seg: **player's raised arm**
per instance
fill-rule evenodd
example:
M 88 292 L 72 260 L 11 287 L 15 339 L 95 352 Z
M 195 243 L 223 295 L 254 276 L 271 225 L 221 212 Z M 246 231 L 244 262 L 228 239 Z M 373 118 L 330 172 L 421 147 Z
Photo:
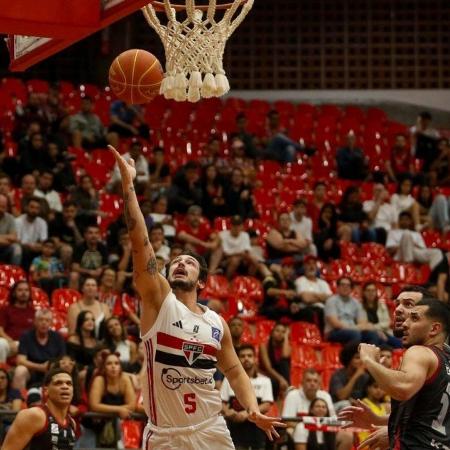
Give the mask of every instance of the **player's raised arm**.
M 168 282 L 158 271 L 156 258 L 152 247 L 149 240 L 147 229 L 143 215 L 140 209 L 138 201 L 133 184 L 133 181 L 136 176 L 136 171 L 133 160 L 127 161 L 119 154 L 115 148 L 108 146 L 114 155 L 121 175 L 124 203 L 124 214 L 132 246 L 133 273 L 136 286 L 144 305 L 142 320 L 147 323 L 142 325 L 143 331 L 151 326 L 156 317 L 153 313 L 158 313 L 162 303 L 170 289 Z

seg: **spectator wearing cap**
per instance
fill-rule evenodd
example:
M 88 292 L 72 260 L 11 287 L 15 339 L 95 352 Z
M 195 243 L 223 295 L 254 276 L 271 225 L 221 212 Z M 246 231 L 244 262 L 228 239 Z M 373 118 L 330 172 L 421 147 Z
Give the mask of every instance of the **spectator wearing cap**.
M 178 225 L 177 230 L 177 239 L 184 244 L 186 249 L 192 250 L 201 255 L 204 255 L 216 249 L 220 243 L 219 237 L 216 233 L 212 231 L 209 223 L 206 219 L 202 217 L 202 210 L 200 206 L 194 205 L 189 208 L 185 220 Z
M 190 206 L 202 204 L 202 191 L 200 181 L 199 166 L 197 162 L 193 161 L 189 161 L 175 174 L 172 185 L 168 192 L 169 204 L 169 211 L 172 213 L 176 213 L 185 214 Z
M 128 152 L 123 155 L 123 158 L 127 161 L 134 160 L 136 171 L 135 187 L 138 193 L 142 194 L 144 191 L 150 179 L 148 162 L 142 153 L 142 144 L 137 140 L 132 142 Z M 121 180 L 119 168 L 116 162 L 114 167 L 110 181 L 109 181 L 107 189 L 118 194 L 121 190 Z
M 219 233 L 220 245 L 213 252 L 211 256 L 210 267 L 210 273 L 215 273 L 222 261 L 227 278 L 231 279 L 238 269 L 243 265 L 253 275 L 258 269 L 260 264 L 251 251 L 251 245 L 250 238 L 247 232 L 243 230 L 243 222 L 242 217 L 236 215 L 231 218 L 231 226 L 230 230 L 224 230 Z M 270 275 L 270 271 L 261 263 L 262 276 L 266 276 Z
M 289 215 L 291 220 L 291 224 L 290 228 L 296 232 L 306 240 L 309 245 L 307 252 L 314 255 L 317 255 L 317 250 L 313 242 L 313 226 L 312 219 L 306 216 L 307 210 L 307 204 L 305 200 L 301 199 L 297 199 L 293 204 L 293 209 Z
M 348 277 L 341 277 L 337 283 L 337 293 L 326 300 L 325 307 L 325 335 L 328 341 L 341 343 L 344 344 L 351 341 L 362 342 L 378 345 L 384 342 L 379 336 L 373 324 L 368 321 L 367 316 L 360 302 L 350 295 L 353 287 L 353 281 Z
M 325 301 L 333 294 L 327 282 L 317 277 L 317 258 L 312 255 L 307 255 L 303 262 L 304 274 L 295 280 L 296 293 L 299 294 L 301 301 L 290 303 L 291 312 L 296 320 L 300 320 L 315 323 L 323 330 L 323 310 Z

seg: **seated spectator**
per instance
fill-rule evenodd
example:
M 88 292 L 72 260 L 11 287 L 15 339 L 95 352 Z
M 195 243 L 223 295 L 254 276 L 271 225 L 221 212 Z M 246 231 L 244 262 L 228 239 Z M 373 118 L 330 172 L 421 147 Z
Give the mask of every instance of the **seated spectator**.
M 158 192 L 163 193 L 170 187 L 171 183 L 171 173 L 170 166 L 165 159 L 165 153 L 163 147 L 155 147 L 153 150 L 153 161 L 149 163 L 148 167 L 149 173 L 149 185 L 150 193 Z
M 37 185 L 35 176 L 29 174 L 25 174 L 22 178 L 19 190 L 16 190 L 16 202 L 17 210 L 21 213 L 25 212 L 26 207 L 29 199 L 32 198 L 36 198 L 35 193 Z M 45 214 L 48 210 L 48 205 L 45 199 L 39 198 L 40 202 L 41 208 L 39 215 L 45 219 Z
M 51 169 L 51 163 L 49 159 L 44 136 L 41 132 L 35 132 L 30 137 L 30 139 L 26 146 L 22 147 L 19 154 L 20 162 L 19 169 L 21 175 L 30 174 L 36 177 L 38 177 L 40 171 Z
M 55 213 L 62 212 L 62 206 L 60 194 L 53 189 L 52 190 L 54 177 L 52 170 L 42 170 L 39 177 L 38 188 L 34 191 L 34 195 L 45 200 L 44 205 L 48 206 L 48 211 L 43 211 L 42 214 L 47 220 L 53 220 Z
M 265 448 L 266 440 L 266 434 L 248 419 L 248 412 L 239 402 L 227 379 L 225 379 L 220 389 L 220 394 L 222 401 L 222 412 L 227 422 L 234 445 L 239 449 L 252 449 L 259 450 Z M 245 371 L 249 378 L 257 399 L 259 410 L 262 414 L 266 414 L 274 401 L 271 382 L 269 378 L 259 373 L 257 363 L 254 346 L 247 344 L 242 346 L 237 353 L 240 361 Z
M 71 335 L 75 333 L 77 317 L 81 311 L 89 311 L 94 315 L 95 321 L 95 334 L 96 338 L 99 338 L 101 334 L 102 322 L 111 316 L 109 307 L 104 303 L 102 303 L 97 300 L 98 294 L 98 287 L 96 279 L 88 277 L 83 282 L 81 291 L 83 295 L 77 302 L 70 305 L 67 316 L 68 333 Z
M 257 150 L 255 144 L 255 137 L 247 131 L 247 127 L 248 123 L 247 118 L 244 112 L 239 112 L 236 116 L 235 120 L 236 126 L 235 132 L 232 135 L 238 138 L 243 142 L 245 149 L 245 153 L 247 157 L 252 158 L 256 158 Z
M 99 210 L 99 193 L 94 187 L 92 179 L 90 175 L 84 175 L 80 177 L 78 185 L 70 194 L 69 199 L 76 204 L 78 208 L 77 213 L 77 217 L 82 228 L 92 225 L 97 225 L 97 216 L 104 217 L 108 214 Z
M 295 449 L 300 450 L 316 449 L 319 448 L 322 450 L 331 450 L 345 448 L 351 449 L 353 446 L 343 445 L 338 441 L 338 437 L 334 431 L 308 430 L 303 424 L 299 424 L 299 431 L 295 433 L 294 440 L 296 442 Z M 320 398 L 317 398 L 312 401 L 309 409 L 307 415 L 310 416 L 319 418 L 330 417 L 330 410 L 326 401 Z
M 127 161 L 133 159 L 135 164 L 136 172 L 136 177 L 134 181 L 135 189 L 138 194 L 143 194 L 150 179 L 149 174 L 148 161 L 142 153 L 142 143 L 136 140 L 131 143 L 128 152 L 123 155 L 123 158 Z M 120 194 L 122 192 L 120 172 L 117 163 L 116 163 L 113 170 L 112 175 L 107 187 L 109 191 Z
M 268 342 L 260 344 L 260 365 L 261 371 L 267 375 L 271 379 L 274 397 L 274 399 L 283 398 L 290 384 L 290 364 L 291 352 L 289 328 L 278 322 L 271 331 Z
M 391 326 L 391 316 L 388 308 L 385 302 L 379 301 L 376 283 L 368 281 L 364 284 L 362 292 L 362 304 L 366 313 L 369 322 L 372 323 L 380 338 L 387 345 L 394 348 L 401 348 L 402 346 L 401 340 L 393 336 L 393 332 Z
M 139 105 L 132 105 L 120 100 L 116 100 L 112 102 L 110 109 L 110 122 L 109 133 L 115 133 L 120 137 L 140 137 L 149 140 L 149 128 L 147 124 L 141 108 Z M 117 148 L 119 143 L 111 140 L 112 145 Z
M 130 418 L 132 412 L 134 412 L 136 403 L 136 396 L 129 376 L 122 371 L 119 357 L 115 354 L 109 353 L 104 359 L 98 375 L 93 379 L 89 394 L 89 411 L 101 413 L 112 413 L 119 416 L 121 420 Z M 97 446 L 104 447 L 110 447 L 117 444 L 119 438 L 119 430 L 115 430 L 114 419 L 104 420 L 97 436 Z M 109 433 L 101 432 L 106 427 L 111 427 L 114 433 Z M 110 434 L 110 440 L 106 439 L 106 434 Z M 110 421 L 110 425 L 106 424 Z
M 104 341 L 105 343 L 112 353 L 118 354 L 123 369 L 129 372 L 137 360 L 137 348 L 136 343 L 128 339 L 125 328 L 117 316 L 112 316 L 105 321 L 105 326 Z
M 255 161 L 254 157 L 249 157 L 246 152 L 246 147 L 244 143 L 237 135 L 231 138 L 230 146 L 231 156 L 230 164 L 231 162 L 231 171 L 235 168 L 240 168 L 243 173 L 244 179 L 248 180 L 250 183 L 255 180 L 256 176 L 256 172 Z
M 172 213 L 176 212 L 181 214 L 185 214 L 189 208 L 194 205 L 200 205 L 202 202 L 202 191 L 200 182 L 199 167 L 198 163 L 194 161 L 189 161 L 177 171 L 173 179 L 172 185 L 168 192 L 169 204 L 169 209 Z
M 241 340 L 244 329 L 244 324 L 243 320 L 239 317 L 235 316 L 230 319 L 229 318 L 228 324 L 233 344 L 233 346 L 237 352 L 242 344 Z
M 344 192 L 341 203 L 339 205 L 339 212 L 340 210 L 339 220 L 347 225 L 351 230 L 352 241 L 357 243 L 364 242 L 372 242 L 376 241 L 376 231 L 369 226 L 369 222 L 367 214 L 363 211 L 363 205 L 360 199 L 360 188 L 355 186 L 350 186 Z
M 373 192 L 373 198 L 370 200 L 363 201 L 363 210 L 367 215 L 369 226 L 376 231 L 376 241 L 381 244 L 384 245 L 386 241 L 387 234 L 392 228 L 396 228 L 398 216 L 394 207 L 389 202 L 389 193 L 383 184 L 378 183 L 374 185 Z
M 72 261 L 73 251 L 76 246 L 82 244 L 83 238 L 81 231 L 81 227 L 77 219 L 77 205 L 72 201 L 66 200 L 63 205 L 62 213 L 57 213 L 52 221 L 49 222 L 49 236 L 55 244 L 57 251 L 65 269 L 70 269 Z
M 20 391 L 12 387 L 12 381 L 8 372 L 4 368 L 0 368 L 0 411 L 14 411 L 18 412 L 22 407 L 23 400 Z M 2 418 L 3 426 L 11 422 L 6 419 L 7 418 Z M 0 432 L 0 437 L 2 437 L 1 434 Z
M 6 197 L 7 201 L 7 207 L 5 211 L 16 217 L 20 214 L 20 205 L 17 204 L 15 196 L 15 192 L 12 188 L 11 177 L 7 175 L 0 173 L 0 193 Z
M 431 273 L 428 280 L 428 288 L 438 299 L 447 303 L 450 297 L 450 252 L 446 252 L 442 260 Z
M 414 174 L 415 170 L 410 146 L 404 134 L 397 134 L 395 137 L 395 142 L 393 147 L 391 150 L 390 158 L 385 161 L 385 168 L 390 180 L 396 183 L 405 176 L 409 176 Z
M 11 288 L 7 304 L 0 309 L 0 363 L 5 363 L 8 357 L 17 354 L 19 344 L 19 340 L 22 335 L 33 327 L 35 312 L 32 302 L 30 285 L 26 280 L 16 282 Z
M 362 399 L 364 395 L 365 386 L 369 377 L 361 360 L 358 351 L 359 343 L 354 341 L 346 344 L 340 354 L 340 362 L 344 367 L 336 370 L 333 374 L 330 380 L 330 386 L 329 390 L 334 403 L 335 408 L 337 412 L 344 407 L 349 405 L 353 400 Z
M 48 237 L 48 226 L 46 221 L 39 216 L 41 208 L 41 204 L 38 198 L 32 196 L 28 201 L 25 209 L 25 213 L 15 219 L 18 243 L 20 244 L 21 250 L 21 266 L 27 270 L 33 258 L 39 255 L 42 250 L 42 244 Z
M 431 126 L 432 118 L 431 113 L 424 111 L 418 115 L 415 125 L 410 128 L 411 137 L 411 141 L 414 157 L 423 160 L 422 172 L 428 172 L 432 164 L 438 155 L 437 143 L 440 137 L 439 132 Z
M 88 310 L 84 310 L 77 315 L 76 320 L 75 332 L 68 337 L 67 342 L 67 354 L 74 359 L 80 371 L 84 371 L 91 362 L 95 350 L 99 343 L 95 336 L 95 318 L 92 312 Z
M 321 213 L 323 207 L 326 203 L 327 187 L 325 183 L 321 181 L 319 181 L 314 184 L 313 191 L 313 196 L 307 207 L 307 215 L 311 218 L 313 225 L 313 231 L 315 232 L 319 230 L 319 223 L 318 223 Z
M 312 234 L 313 226 L 311 218 L 306 216 L 307 210 L 307 205 L 306 201 L 302 199 L 297 199 L 293 204 L 293 209 L 290 213 L 291 224 L 290 228 L 304 238 L 309 245 L 307 252 L 308 254 L 317 255 L 317 250 L 313 243 L 313 236 Z
M 414 221 L 414 225 L 416 229 L 420 230 L 420 213 L 419 206 L 417 202 L 412 195 L 413 184 L 411 178 L 406 177 L 398 185 L 396 193 L 391 196 L 391 204 L 394 208 L 396 212 L 397 216 L 403 212 L 409 212 Z
M 371 375 L 369 375 L 365 389 L 364 397 L 361 401 L 369 408 L 371 412 L 377 416 L 383 417 L 389 414 L 390 410 L 386 408 L 386 394 L 383 389 Z M 360 443 L 369 437 L 370 432 L 359 432 L 358 435 L 358 439 Z
M 4 194 L 0 194 L 0 262 L 9 264 L 20 265 L 21 260 L 20 259 L 21 251 L 20 247 L 16 244 L 17 238 L 16 224 L 13 215 L 7 212 L 8 200 Z
M 230 173 L 231 169 L 230 164 L 228 160 L 220 157 L 221 146 L 221 142 L 219 138 L 215 135 L 211 136 L 207 145 L 203 149 L 203 155 L 200 159 L 200 163 L 203 169 L 209 166 L 215 167 L 218 174 L 222 175 L 226 175 Z
M 120 302 L 120 289 L 117 289 L 117 275 L 115 270 L 110 267 L 107 267 L 103 269 L 100 279 L 98 289 L 98 300 L 102 303 L 106 304 L 111 312 L 111 313 L 115 314 L 115 311 L 122 307 L 119 306 Z
M 243 230 L 243 219 L 239 216 L 233 216 L 231 219 L 231 226 L 230 230 L 223 230 L 219 232 L 220 244 L 213 252 L 211 256 L 210 267 L 210 273 L 215 273 L 220 265 L 224 267 L 227 278 L 232 279 L 236 272 L 242 267 L 250 273 L 254 274 L 257 270 L 261 270 L 262 277 L 270 276 L 270 272 L 264 264 L 260 264 L 253 256 L 251 252 L 251 245 L 248 233 Z
M 431 227 L 444 233 L 450 229 L 450 199 L 442 194 L 433 195 L 432 188 L 428 185 L 421 185 L 419 188 L 416 199 L 419 206 L 420 217 L 420 221 L 423 228 Z
M 338 227 L 338 218 L 335 206 L 330 203 L 325 203 L 322 207 L 319 215 L 317 231 L 314 234 L 314 242 L 317 248 L 317 252 L 320 259 L 324 261 L 328 261 L 331 259 L 338 259 L 340 256 L 340 249 L 339 242 L 343 234 L 341 230 Z
M 100 231 L 98 226 L 94 225 L 89 225 L 84 232 L 84 242 L 75 247 L 73 255 L 73 259 L 70 276 L 70 287 L 77 289 L 81 278 L 84 277 L 91 277 L 98 280 L 103 270 L 107 266 L 108 253 L 105 245 L 100 242 Z
M 55 252 L 55 245 L 52 239 L 48 239 L 43 242 L 41 255 L 34 258 L 32 261 L 30 268 L 30 275 L 33 281 L 49 295 L 50 297 L 54 289 L 61 288 L 67 286 L 67 277 L 61 260 L 54 256 Z
M 34 328 L 26 332 L 20 337 L 19 348 L 17 358 L 17 366 L 14 373 L 14 386 L 18 389 L 25 389 L 26 385 L 33 386 L 41 384 L 45 374 L 49 369 L 52 360 L 60 357 L 66 353 L 65 343 L 63 337 L 58 333 L 50 329 L 52 322 L 52 312 L 47 309 L 38 309 L 35 314 Z
M 72 145 L 77 148 L 92 149 L 106 147 L 107 143 L 114 143 L 114 138 L 112 135 L 110 140 L 105 132 L 105 129 L 98 115 L 94 113 L 94 107 L 93 98 L 86 96 L 81 99 L 81 107 L 79 112 L 69 117 L 69 130 L 71 134 L 72 141 Z
M 165 263 L 169 262 L 170 248 L 166 244 L 164 233 L 164 229 L 162 225 L 157 223 L 152 226 L 149 232 L 149 239 L 154 251 L 155 255 L 161 257 Z
M 129 292 L 131 288 L 132 280 L 133 276 L 132 257 L 131 243 L 128 231 L 127 229 L 122 229 L 119 234 L 119 244 L 120 246 L 118 254 L 118 262 L 112 265 L 117 268 L 117 273 L 115 286 L 115 290 L 120 291 L 125 290 L 123 291 Z
M 211 230 L 210 225 L 206 219 L 202 218 L 202 208 L 193 204 L 188 210 L 185 220 L 178 225 L 177 230 L 177 238 L 180 242 L 184 243 L 185 249 L 190 249 L 201 255 L 204 255 L 212 251 L 218 247 L 219 243 L 219 238 L 217 234 Z
M 438 249 L 432 248 L 427 248 L 422 236 L 419 232 L 414 231 L 412 215 L 409 212 L 405 211 L 399 214 L 399 228 L 389 231 L 387 238 L 386 247 L 388 252 L 397 261 L 409 263 L 417 263 L 428 264 L 432 270 L 437 267 L 443 258 L 442 252 Z
M 278 228 L 272 227 L 266 237 L 268 262 L 271 263 L 279 264 L 283 258 L 291 257 L 297 260 L 301 260 L 302 256 L 308 248 L 309 244 L 306 239 L 297 232 L 291 229 L 291 220 L 288 213 L 281 213 L 278 218 Z
M 433 186 L 440 185 L 438 186 L 448 187 L 450 184 L 450 143 L 449 139 L 445 138 L 441 138 L 438 142 L 438 150 L 439 152 L 437 157 L 431 164 L 429 173 L 430 183 Z
M 49 141 L 47 148 L 47 155 L 49 159 L 49 168 L 51 168 L 54 176 L 54 189 L 58 192 L 68 192 L 74 188 L 77 183 L 75 177 L 73 169 L 70 162 L 74 159 L 74 155 L 73 155 L 61 150 L 61 143 L 54 141 Z
M 338 175 L 339 178 L 354 180 L 365 180 L 369 174 L 368 161 L 367 157 L 364 155 L 363 150 L 356 146 L 356 137 L 353 131 L 350 131 L 347 136 L 347 145 L 344 147 L 337 150 L 336 159 Z
M 239 168 L 234 168 L 230 177 L 230 182 L 224 185 L 224 193 L 225 203 L 227 207 L 227 215 L 231 216 L 235 215 L 239 215 L 245 219 L 255 217 L 252 196 L 252 191 L 251 187 L 245 179 L 243 171 Z
M 260 313 L 269 319 L 278 321 L 291 315 L 290 306 L 291 302 L 297 302 L 301 300 L 295 289 L 295 272 L 294 261 L 283 261 L 281 266 L 275 265 L 271 265 L 272 275 L 267 277 L 263 280 L 264 296 L 264 301 L 260 308 Z
M 299 277 L 295 281 L 296 291 L 300 298 L 300 302 L 293 301 L 290 306 L 291 313 L 294 320 L 304 321 L 316 324 L 320 330 L 324 329 L 323 309 L 326 301 L 332 294 L 330 287 L 326 281 L 317 277 L 318 268 L 317 263 L 317 258 L 309 254 L 303 261 L 304 275 Z
M 211 220 L 218 216 L 222 216 L 226 214 L 226 208 L 223 190 L 223 182 L 219 175 L 216 166 L 209 164 L 203 168 L 202 181 L 202 200 L 203 198 L 202 206 L 206 217 Z
M 150 216 L 154 223 L 160 223 L 163 225 L 165 237 L 171 241 L 174 239 L 176 232 L 174 225 L 173 215 L 167 213 L 168 201 L 167 196 L 161 195 L 156 197 L 152 204 Z M 152 228 L 150 227 L 147 225 L 148 228 Z
M 353 281 L 348 277 L 341 277 L 337 282 L 337 293 L 326 300 L 325 307 L 325 335 L 328 341 L 332 342 L 336 342 L 344 344 L 351 341 L 371 343 L 377 345 L 382 342 L 372 323 L 368 322 L 366 314 L 360 302 L 350 295 L 353 287 Z

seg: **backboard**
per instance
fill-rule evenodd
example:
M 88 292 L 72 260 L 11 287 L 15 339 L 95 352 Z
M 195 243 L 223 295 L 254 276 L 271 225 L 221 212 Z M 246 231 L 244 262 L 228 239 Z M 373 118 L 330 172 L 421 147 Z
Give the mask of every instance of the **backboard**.
M 71 45 L 76 42 L 130 14 L 151 2 L 151 0 L 18 0 L 10 2 L 12 6 L 0 11 L 0 33 L 8 33 L 7 42 L 11 62 L 9 67 L 11 71 L 22 71 Z

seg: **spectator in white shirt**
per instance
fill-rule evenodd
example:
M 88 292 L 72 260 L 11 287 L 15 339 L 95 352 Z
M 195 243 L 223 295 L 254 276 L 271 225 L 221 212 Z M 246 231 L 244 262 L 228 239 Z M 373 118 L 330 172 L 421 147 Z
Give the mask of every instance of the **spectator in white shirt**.
M 56 212 L 62 212 L 62 204 L 60 194 L 53 189 L 52 188 L 53 184 L 54 176 L 52 172 L 48 170 L 43 170 L 40 174 L 38 186 L 34 193 L 35 196 L 46 200 L 50 210 L 48 216 L 48 220 L 53 220 Z
M 313 242 L 313 234 L 312 236 L 313 228 L 312 219 L 306 216 L 307 210 L 307 203 L 302 199 L 297 199 L 293 204 L 293 210 L 290 212 L 291 224 L 290 228 L 305 239 L 309 243 L 309 247 L 306 252 L 317 256 L 317 250 Z
M 303 261 L 304 275 L 299 277 L 295 280 L 296 292 L 301 297 L 301 302 L 297 302 L 293 301 L 290 305 L 291 312 L 295 320 L 299 320 L 316 323 L 322 331 L 324 327 L 323 316 L 323 309 L 325 301 L 333 294 L 327 282 L 317 277 L 317 258 L 312 255 L 307 255 Z
M 398 185 L 396 193 L 392 195 L 391 200 L 391 205 L 396 209 L 396 214 L 406 211 L 410 212 L 414 222 L 414 226 L 415 226 L 417 230 L 420 226 L 420 208 L 418 203 L 412 195 L 413 185 L 411 177 L 405 177 Z
M 22 250 L 21 266 L 28 269 L 32 259 L 40 254 L 42 247 L 42 242 L 48 238 L 48 229 L 47 222 L 39 216 L 41 208 L 41 203 L 39 198 L 35 197 L 30 197 L 25 207 L 25 213 L 15 219 L 18 243 L 20 243 Z
M 387 232 L 389 232 L 392 228 L 396 228 L 397 222 L 398 214 L 394 206 L 389 203 L 389 193 L 383 184 L 378 183 L 374 185 L 373 192 L 373 199 L 364 201 L 363 204 L 363 209 L 367 214 L 370 227 L 374 227 L 376 232 L 378 242 L 384 245 L 386 241 Z
M 317 370 L 313 368 L 306 368 L 303 372 L 302 384 L 299 388 L 290 390 L 287 395 L 284 402 L 282 413 L 282 418 L 289 418 L 308 415 L 312 401 L 315 399 L 322 399 L 327 405 L 330 417 L 335 417 L 336 413 L 331 396 L 327 391 L 320 389 L 321 382 L 321 378 Z M 304 427 L 302 423 L 294 422 L 287 422 L 287 430 L 292 436 L 295 444 L 299 444 L 303 442 L 302 437 L 304 433 Z M 337 433 L 337 448 L 344 450 L 352 449 L 353 437 L 352 433 L 342 430 Z
M 413 220 L 411 215 L 407 210 L 399 214 L 399 229 L 389 231 L 386 244 L 387 250 L 394 258 L 395 260 L 407 263 L 411 263 L 415 262 L 428 264 L 432 270 L 443 260 L 443 253 L 438 249 L 427 248 L 422 236 L 419 232 L 413 230 Z
M 221 244 L 212 252 L 210 263 L 210 273 L 215 273 L 221 263 L 224 265 L 226 275 L 230 280 L 241 265 L 245 266 L 249 271 L 249 273 L 255 273 L 256 270 L 260 270 L 263 276 L 271 275 L 268 269 L 253 256 L 249 234 L 243 230 L 243 221 L 240 216 L 236 215 L 231 218 L 231 226 L 230 230 L 222 230 L 219 234 Z
M 145 190 L 150 179 L 149 172 L 148 162 L 142 153 L 142 145 L 139 141 L 135 141 L 130 144 L 129 152 L 128 152 L 121 156 L 128 162 L 132 158 L 135 163 L 136 173 L 137 173 L 135 181 L 136 189 L 138 193 L 142 194 Z M 108 189 L 112 192 L 121 192 L 121 182 L 120 173 L 117 163 L 113 170 L 112 176 L 108 184 Z
M 21 252 L 20 246 L 17 243 L 17 237 L 15 221 L 14 217 L 9 213 L 7 211 L 8 203 L 8 199 L 6 195 L 0 193 L 0 262 L 10 264 L 19 265 Z

